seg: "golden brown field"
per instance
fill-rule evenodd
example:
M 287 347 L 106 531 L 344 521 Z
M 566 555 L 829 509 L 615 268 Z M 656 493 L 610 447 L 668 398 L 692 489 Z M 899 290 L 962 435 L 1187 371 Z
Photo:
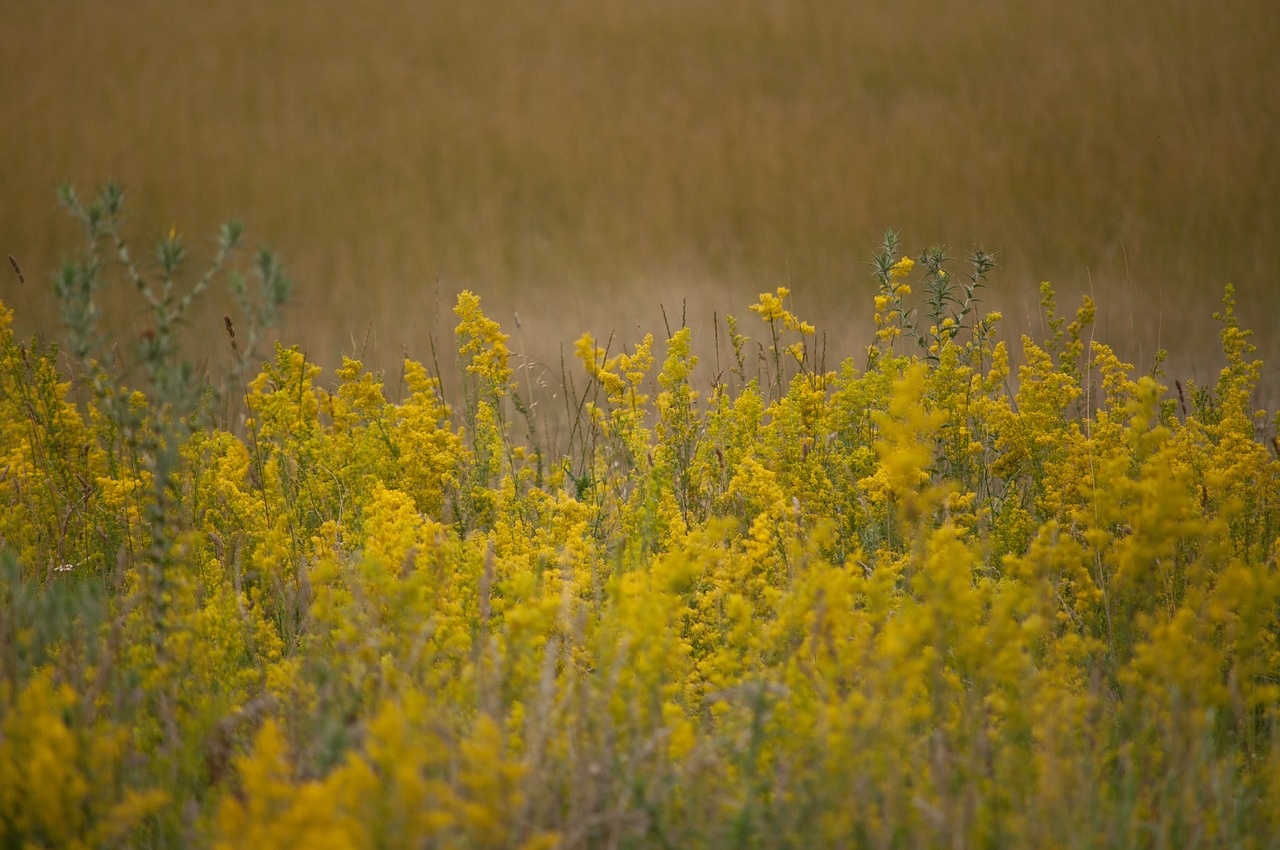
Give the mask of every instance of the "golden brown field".
M 1265 360 L 1277 362 L 1277 269 L 1280 265 L 1280 61 L 1280 18 L 1267 0 L 1159 4 L 1150 2 L 845 4 L 830 2 L 434 2 L 180 4 L 143 0 L 112 4 L 13 0 L 0 13 L 0 97 L 7 127 L 0 140 L 0 248 L 21 260 L 31 288 L 22 294 L 6 268 L 1 286 L 24 331 L 55 320 L 43 284 L 79 234 L 55 202 L 54 185 L 69 178 L 87 192 L 113 177 L 130 189 L 138 234 L 151 238 L 175 223 L 185 234 L 207 234 L 226 217 L 244 218 L 251 237 L 279 247 L 299 285 L 283 336 L 326 365 L 359 348 L 374 365 L 394 368 L 402 352 L 429 357 L 428 335 L 448 336 L 448 307 L 459 288 L 473 289 L 518 337 L 513 344 L 548 362 L 583 329 L 628 340 L 686 302 L 699 345 L 710 345 L 710 307 L 742 313 L 758 292 L 790 284 L 799 312 L 819 317 L 836 356 L 864 347 L 870 254 L 885 227 L 899 228 L 909 251 L 944 242 L 961 253 L 979 241 L 1002 256 L 990 296 L 1016 331 L 1034 316 L 1038 281 L 1052 279 L 1067 305 L 1089 290 L 1100 303 L 1100 325 L 1140 367 L 1168 340 L 1204 339 L 1175 353 L 1168 373 L 1210 381 L 1217 366 L 1211 316 L 1225 283 L 1234 283 Z M 211 305 L 207 334 L 220 347 L 218 308 Z

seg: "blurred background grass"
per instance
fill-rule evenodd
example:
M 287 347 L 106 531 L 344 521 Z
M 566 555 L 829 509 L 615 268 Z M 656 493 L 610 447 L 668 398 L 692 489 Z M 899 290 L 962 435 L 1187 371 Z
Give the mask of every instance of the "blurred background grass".
M 328 367 L 350 352 L 393 371 L 402 353 L 429 361 L 431 335 L 448 350 L 455 291 L 472 288 L 521 349 L 558 372 L 559 354 L 584 330 L 625 342 L 686 312 L 706 351 L 712 310 L 745 315 L 757 292 L 790 284 L 796 312 L 828 334 L 828 360 L 861 352 L 871 333 L 870 256 L 886 227 L 898 228 L 910 252 L 941 242 L 960 255 L 979 242 L 1001 257 L 987 299 L 1013 330 L 1039 332 L 1037 283 L 1053 280 L 1066 312 L 1088 291 L 1098 300 L 1101 335 L 1144 368 L 1159 344 L 1171 350 L 1168 378 L 1211 380 L 1217 365 L 1215 311 L 1226 283 L 1237 285 L 1243 318 L 1272 367 L 1280 363 L 1277 318 L 1280 301 L 1280 19 L 1271 0 L 1126 0 L 845 3 L 828 0 L 546 0 L 542 2 L 435 0 L 178 3 L 167 0 L 9 0 L 0 11 L 0 243 L 24 265 L 26 293 L 6 270 L 0 288 L 24 332 L 55 326 L 50 274 L 80 235 L 55 202 L 54 186 L 69 178 L 86 194 L 111 177 L 126 185 L 137 234 L 151 240 L 175 224 L 208 255 L 218 222 L 242 217 L 250 238 L 279 248 L 298 285 L 282 336 Z M 212 303 L 194 336 L 222 352 L 221 307 Z

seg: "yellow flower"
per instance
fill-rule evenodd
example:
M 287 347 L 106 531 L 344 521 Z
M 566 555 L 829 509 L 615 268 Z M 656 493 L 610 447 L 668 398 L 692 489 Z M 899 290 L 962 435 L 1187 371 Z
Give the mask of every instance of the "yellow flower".
M 456 328 L 460 355 L 469 359 L 465 361 L 466 371 L 491 382 L 491 389 L 495 390 L 506 385 L 511 375 L 511 370 L 508 365 L 508 350 L 505 345 L 508 335 L 501 332 L 499 324 L 485 317 L 480 308 L 480 299 L 468 290 L 459 294 L 454 311 L 460 321 Z
M 790 293 L 785 287 L 778 287 L 776 295 L 768 293 L 760 293 L 758 303 L 751 305 L 749 309 L 757 313 L 765 320 L 770 322 L 784 319 L 788 314 L 783 305 L 782 300 Z

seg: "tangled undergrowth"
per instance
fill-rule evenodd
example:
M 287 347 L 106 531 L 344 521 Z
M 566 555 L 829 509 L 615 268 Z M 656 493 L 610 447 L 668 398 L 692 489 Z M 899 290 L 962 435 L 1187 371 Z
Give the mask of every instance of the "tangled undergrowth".
M 1043 287 L 1049 339 L 1021 341 L 1024 365 L 1012 370 L 996 316 L 977 313 L 977 292 L 993 260 L 980 252 L 956 275 L 941 250 L 904 258 L 891 235 L 876 257 L 875 342 L 863 361 L 822 368 L 811 325 L 790 313 L 786 289 L 760 295 L 755 319 L 727 321 L 733 366 L 698 392 L 688 328 L 613 355 L 586 335 L 576 344 L 580 372 L 564 381 L 573 423 L 566 446 L 539 443 L 501 331 L 468 292 L 456 301 L 460 403 L 448 406 L 428 369 L 406 360 L 393 402 L 381 376 L 348 358 L 331 384 L 295 349 L 279 347 L 257 372 L 251 351 L 289 289 L 270 252 L 238 274 L 239 227 L 226 227 L 212 271 L 183 291 L 184 247 L 171 232 L 145 270 L 129 256 L 112 194 L 85 206 L 69 191 L 63 199 L 88 227 L 90 249 L 60 276 L 68 343 L 17 342 L 0 307 L 0 833 L 9 847 L 1126 847 L 1280 846 L 1280 468 L 1266 440 L 1273 426 L 1250 402 L 1260 372 L 1228 291 L 1219 319 L 1226 364 L 1214 386 L 1164 388 L 1158 371 L 1140 376 L 1093 335 L 1090 302 L 1068 323 Z M 184 361 L 173 329 L 206 286 L 227 274 L 253 336 L 227 322 L 240 366 L 222 393 Z M 93 291 L 117 271 L 148 299 L 155 328 L 123 356 L 96 329 Z M 226 416 L 229 394 L 244 408 L 238 425 Z

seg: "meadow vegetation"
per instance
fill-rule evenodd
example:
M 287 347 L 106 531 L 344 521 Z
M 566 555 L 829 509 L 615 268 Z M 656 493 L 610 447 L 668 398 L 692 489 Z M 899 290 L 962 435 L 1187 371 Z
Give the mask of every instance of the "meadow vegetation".
M 1159 370 L 1134 370 L 1096 333 L 1093 301 L 1061 314 L 1051 286 L 1041 287 L 1044 337 L 1013 340 L 1024 364 L 1014 369 L 1000 317 L 977 303 L 993 258 L 980 252 L 958 262 L 936 248 L 907 254 L 890 233 L 873 258 L 870 346 L 836 363 L 783 287 L 761 293 L 745 314 L 726 319 L 700 359 L 691 329 L 674 325 L 624 348 L 583 334 L 560 384 L 570 427 L 551 441 L 532 410 L 507 336 L 466 290 L 453 303 L 454 345 L 437 353 L 462 391 L 446 404 L 435 363 L 378 372 L 349 357 L 329 376 L 294 346 L 253 354 L 290 290 L 274 254 L 248 254 L 238 225 L 223 227 L 214 264 L 196 271 L 176 230 L 144 258 L 122 237 L 118 190 L 88 200 L 62 193 L 89 239 L 58 276 L 65 331 L 59 344 L 14 335 L 8 308 L 0 313 L 0 832 L 11 847 L 563 847 L 1275 847 L 1280 845 L 1280 479 L 1273 422 L 1251 402 L 1261 370 L 1229 287 L 1216 316 L 1224 367 L 1210 384 L 1165 386 Z M 224 323 L 235 364 L 214 380 L 192 364 L 174 328 L 221 288 L 240 308 Z M 152 324 L 140 337 L 112 339 L 95 307 L 110 287 L 130 292 Z M 691 377 L 717 361 L 705 391 Z

